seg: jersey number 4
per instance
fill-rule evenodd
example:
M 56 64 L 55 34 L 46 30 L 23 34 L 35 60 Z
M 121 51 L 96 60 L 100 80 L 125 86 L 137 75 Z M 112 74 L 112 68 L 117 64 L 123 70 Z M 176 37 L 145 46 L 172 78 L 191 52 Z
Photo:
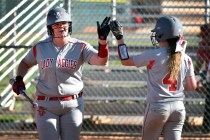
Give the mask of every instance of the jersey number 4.
M 168 73 L 163 79 L 162 81 L 164 85 L 169 85 L 169 91 L 173 91 L 171 92 L 176 91 L 177 84 L 177 80 L 173 79 L 170 79 L 170 73 Z

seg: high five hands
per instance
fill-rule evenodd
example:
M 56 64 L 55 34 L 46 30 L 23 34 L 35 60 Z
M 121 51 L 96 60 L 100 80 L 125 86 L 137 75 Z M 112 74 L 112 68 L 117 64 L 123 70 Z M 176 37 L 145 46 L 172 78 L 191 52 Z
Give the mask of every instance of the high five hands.
M 113 20 L 111 20 L 111 17 L 105 17 L 105 18 L 102 23 L 101 25 L 98 20 L 97 23 L 97 31 L 99 39 L 104 40 L 106 40 L 108 35 L 110 31 L 111 30 L 116 39 L 119 40 L 123 38 L 123 28 L 119 21 Z
M 98 36 L 100 40 L 106 40 L 108 35 L 110 31 L 109 23 L 111 18 L 112 17 L 105 17 L 105 18 L 102 23 L 101 25 L 98 20 L 97 23 L 97 30 Z
M 120 23 L 119 21 L 113 20 L 109 20 L 111 19 L 110 17 L 106 17 L 103 21 L 101 25 L 100 25 L 98 21 L 97 22 L 97 28 L 98 36 L 100 40 L 106 40 L 108 35 L 110 31 L 111 30 L 116 39 L 119 41 L 118 44 L 118 55 L 121 60 L 125 60 L 129 59 L 129 57 L 126 44 L 122 43 L 119 43 L 122 38 L 123 40 L 123 27 Z M 101 51 L 101 47 L 99 45 L 99 56 L 105 56 L 103 55 L 105 51 Z M 108 53 L 105 54 L 108 55 Z
M 114 20 L 112 21 L 111 21 L 109 26 L 110 28 L 110 29 L 117 40 L 119 40 L 123 38 L 123 27 L 120 23 L 119 21 Z

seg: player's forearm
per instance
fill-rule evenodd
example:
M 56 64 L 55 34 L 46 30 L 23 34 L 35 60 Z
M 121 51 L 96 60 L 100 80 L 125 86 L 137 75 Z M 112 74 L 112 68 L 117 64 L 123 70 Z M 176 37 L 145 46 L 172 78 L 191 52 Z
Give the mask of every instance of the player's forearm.
M 186 81 L 184 85 L 184 91 L 188 92 L 189 91 L 195 90 L 197 87 L 197 83 L 195 77 L 196 76 L 187 76 L 186 79 Z
M 109 50 L 108 45 L 106 40 L 100 40 L 99 38 L 99 42 L 98 46 L 99 44 L 98 49 L 98 56 L 100 60 L 97 61 L 99 61 L 103 64 L 107 61 L 109 53 Z
M 17 76 L 20 76 L 24 77 L 25 76 L 27 72 L 30 67 L 23 61 L 25 60 L 22 60 L 19 65 L 18 68 L 17 72 Z
M 117 41 L 118 45 L 125 44 L 124 41 L 123 37 L 122 39 L 118 40 Z
M 128 55 L 129 53 L 127 49 L 125 42 L 124 44 L 124 39 L 123 38 L 119 40 L 117 40 L 118 46 L 118 54 L 121 61 L 121 64 L 127 66 L 135 66 L 135 65 L 132 58 Z M 120 46 L 123 45 L 123 43 L 125 48 L 122 50 L 126 50 L 127 51 L 120 52 Z
M 90 60 L 89 62 L 91 65 L 95 65 L 102 66 L 106 65 L 108 61 L 108 56 L 103 58 L 99 57 L 97 53 L 93 54 L 93 55 Z
M 107 40 L 102 40 L 100 39 L 98 40 L 101 45 L 106 45 L 107 44 Z
M 101 40 L 99 39 L 98 53 L 94 54 L 91 58 L 89 62 L 89 63 L 93 65 L 97 65 L 102 66 L 107 64 L 109 54 L 109 50 L 108 45 L 106 40 Z
M 102 58 L 98 57 L 98 61 L 99 63 L 97 64 L 103 66 L 107 65 L 108 61 L 108 57 Z

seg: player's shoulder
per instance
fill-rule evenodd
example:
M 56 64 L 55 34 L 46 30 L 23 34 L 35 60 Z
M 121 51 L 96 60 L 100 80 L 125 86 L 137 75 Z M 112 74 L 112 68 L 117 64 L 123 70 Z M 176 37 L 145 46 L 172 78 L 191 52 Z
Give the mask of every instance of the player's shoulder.
M 45 37 L 39 40 L 35 45 L 36 47 L 43 46 L 44 46 L 52 42 L 52 37 L 48 36 L 46 37 Z
M 70 41 L 70 43 L 72 43 L 76 45 L 79 44 L 79 45 L 88 46 L 92 46 L 90 44 L 82 40 L 76 38 L 72 38 L 71 36 Z
M 191 58 L 188 54 L 184 53 L 183 52 L 183 56 L 184 60 L 189 60 L 190 59 L 191 61 Z
M 88 43 L 82 40 L 75 38 L 71 37 L 70 40 L 71 43 L 77 43 L 88 44 Z
M 157 48 L 144 51 L 149 55 L 150 54 L 156 55 L 155 54 L 165 53 L 163 52 L 167 53 L 168 49 L 167 47 L 159 47 L 161 48 Z

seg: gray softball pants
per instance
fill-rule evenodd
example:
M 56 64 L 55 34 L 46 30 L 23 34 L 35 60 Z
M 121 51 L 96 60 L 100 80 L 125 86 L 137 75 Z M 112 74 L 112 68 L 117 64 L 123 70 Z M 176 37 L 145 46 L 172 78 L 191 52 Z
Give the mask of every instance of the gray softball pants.
M 152 103 L 148 103 L 146 109 L 145 115 L 144 118 L 144 122 L 142 132 L 142 140 L 158 140 L 162 133 L 164 140 L 181 140 L 181 135 L 185 119 L 186 115 L 186 113 L 183 101 L 171 101 L 173 102 Z
M 81 97 L 76 99 L 68 101 L 37 101 L 38 105 L 39 105 L 39 109 L 36 109 L 35 114 L 35 119 L 39 135 L 39 140 L 79 140 L 81 128 L 82 127 L 84 108 L 83 97 Z

